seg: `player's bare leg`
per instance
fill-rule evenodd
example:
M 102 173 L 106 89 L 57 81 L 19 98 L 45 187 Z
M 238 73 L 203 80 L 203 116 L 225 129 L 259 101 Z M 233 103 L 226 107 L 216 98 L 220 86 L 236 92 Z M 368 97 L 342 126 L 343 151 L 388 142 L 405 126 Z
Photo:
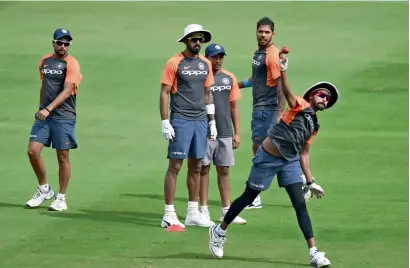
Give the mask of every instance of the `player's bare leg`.
M 174 199 L 175 195 L 177 178 L 183 163 L 183 159 L 171 159 L 170 157 L 168 168 L 165 176 L 164 183 L 164 187 L 165 209 L 165 214 L 163 218 L 161 223 L 161 227 L 165 228 L 174 225 L 178 225 L 184 228 L 186 227 L 179 221 L 175 211 L 174 204 Z
M 59 168 L 59 183 L 60 189 L 58 194 L 53 202 L 49 208 L 49 210 L 56 211 L 62 211 L 67 210 L 67 206 L 66 202 L 65 195 L 71 175 L 71 166 L 69 158 L 69 150 L 56 150 L 57 157 Z
M 203 218 L 208 221 L 211 221 L 210 214 L 208 206 L 208 202 L 209 182 L 209 173 L 211 165 L 206 165 L 208 166 L 203 166 L 201 167 L 200 180 L 200 192 L 199 197 L 200 195 L 200 202 L 201 208 L 200 212 L 201 212 Z
M 36 142 L 29 142 L 28 149 L 28 155 L 31 165 L 36 176 L 38 181 L 39 185 L 43 185 L 47 184 L 46 173 L 46 168 L 42 157 L 41 156 L 41 152 L 44 146 L 43 144 Z
M 209 177 L 210 165 L 207 166 L 203 166 L 201 167 L 200 180 L 200 192 L 199 196 L 200 198 L 201 210 L 208 207 L 208 199 L 209 181 Z
M 41 152 L 44 146 L 44 145 L 38 142 L 29 142 L 28 147 L 28 151 L 27 151 L 30 162 L 38 181 L 38 188 L 36 192 L 30 200 L 26 204 L 26 206 L 31 208 L 39 206 L 44 200 L 48 200 L 54 198 L 54 193 L 50 186 L 48 185 L 46 177 L 46 168 L 42 157 L 41 156 Z
M 202 215 L 199 210 L 198 205 L 198 201 L 200 193 L 201 166 L 202 159 L 188 158 L 188 166 L 187 183 L 187 187 L 189 192 L 188 211 L 187 216 L 185 220 L 185 225 L 197 225 L 203 227 L 208 227 L 214 224 L 214 223 Z
M 59 166 L 59 181 L 60 189 L 59 194 L 61 194 L 65 195 L 71 175 L 71 164 L 69 158 L 69 150 L 58 150 L 56 151 L 57 155 L 57 158 Z
M 229 171 L 229 167 L 225 166 L 216 166 L 218 181 L 218 186 L 221 199 L 222 207 L 222 212 L 221 216 L 220 221 L 223 221 L 223 219 L 229 209 L 230 205 L 230 188 Z M 234 224 L 246 224 L 246 220 L 238 216 L 231 222 Z
M 165 177 L 164 186 L 164 190 L 165 204 L 168 205 L 173 205 L 176 188 L 177 177 L 181 168 L 183 163 L 183 159 L 169 159 L 169 164 Z

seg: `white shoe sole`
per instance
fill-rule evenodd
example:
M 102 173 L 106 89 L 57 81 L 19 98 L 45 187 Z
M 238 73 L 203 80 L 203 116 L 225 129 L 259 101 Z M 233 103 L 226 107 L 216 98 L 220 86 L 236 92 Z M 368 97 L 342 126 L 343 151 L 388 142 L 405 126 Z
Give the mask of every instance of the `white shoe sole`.
M 68 208 L 56 209 L 52 207 L 49 207 L 48 210 L 51 211 L 66 211 L 67 209 Z
M 214 257 L 220 259 L 224 256 L 219 256 L 215 255 L 214 251 L 213 253 L 212 244 L 212 236 L 213 236 L 212 234 L 214 226 L 210 226 L 212 227 L 209 227 L 209 249 Z
M 245 209 L 249 209 L 247 210 L 252 209 L 261 209 L 262 207 L 262 205 L 259 205 L 257 206 L 252 205 L 250 206 L 245 207 Z
M 28 204 L 28 202 L 24 205 L 28 208 L 36 208 L 40 206 L 44 201 L 53 199 L 55 197 L 55 193 L 53 192 L 51 193 L 53 193 L 51 197 L 45 197 L 45 199 L 40 203 L 36 206 L 32 206 Z
M 211 222 L 207 224 L 200 224 L 185 222 L 185 225 L 188 226 L 197 226 L 201 227 L 208 228 L 216 224 L 213 222 Z
M 231 224 L 242 225 L 247 224 L 247 221 L 241 222 L 235 221 L 235 220 L 231 222 Z M 221 217 L 220 220 L 221 223 L 224 219 L 224 217 Z

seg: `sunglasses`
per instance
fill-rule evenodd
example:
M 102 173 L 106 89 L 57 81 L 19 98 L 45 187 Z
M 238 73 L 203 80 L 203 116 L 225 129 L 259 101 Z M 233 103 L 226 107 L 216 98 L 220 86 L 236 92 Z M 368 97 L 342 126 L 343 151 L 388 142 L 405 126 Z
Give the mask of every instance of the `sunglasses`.
M 71 44 L 71 42 L 65 42 L 58 40 L 54 40 L 55 43 L 59 46 L 63 46 L 64 44 L 65 47 L 69 47 Z
M 331 96 L 325 93 L 319 92 L 321 93 L 317 93 L 317 96 L 321 98 L 327 100 L 325 101 L 329 101 L 330 97 Z
M 199 41 L 201 43 L 203 43 L 205 41 L 204 38 L 200 37 L 188 37 L 187 39 L 195 43 L 197 43 Z

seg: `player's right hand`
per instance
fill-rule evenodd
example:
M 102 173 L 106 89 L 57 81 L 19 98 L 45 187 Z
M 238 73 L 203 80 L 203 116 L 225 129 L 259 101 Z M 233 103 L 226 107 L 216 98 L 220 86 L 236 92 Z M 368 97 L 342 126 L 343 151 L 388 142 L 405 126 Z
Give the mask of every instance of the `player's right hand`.
M 175 136 L 175 132 L 173 128 L 168 119 L 161 121 L 162 128 L 162 132 L 164 139 L 168 140 L 173 140 L 173 139 Z

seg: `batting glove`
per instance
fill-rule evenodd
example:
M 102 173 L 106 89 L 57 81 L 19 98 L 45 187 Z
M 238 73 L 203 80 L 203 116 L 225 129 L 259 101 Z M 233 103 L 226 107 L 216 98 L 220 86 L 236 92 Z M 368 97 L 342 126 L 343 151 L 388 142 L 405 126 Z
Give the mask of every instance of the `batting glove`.
M 317 184 L 313 181 L 311 184 L 307 184 L 307 186 L 312 193 L 319 199 L 323 197 L 324 195 L 324 191 L 321 186 Z
M 175 136 L 175 132 L 168 119 L 167 120 L 163 120 L 161 121 L 162 129 L 162 134 L 164 138 L 164 139 L 168 140 L 168 141 L 173 139 Z
M 216 124 L 215 120 L 211 120 L 209 123 L 210 136 L 212 140 L 216 140 L 217 134 Z

